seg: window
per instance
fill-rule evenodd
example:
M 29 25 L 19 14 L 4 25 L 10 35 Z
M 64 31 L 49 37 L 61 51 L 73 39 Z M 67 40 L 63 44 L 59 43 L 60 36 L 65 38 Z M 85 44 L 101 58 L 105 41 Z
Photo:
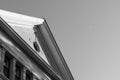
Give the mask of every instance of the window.
M 21 80 L 21 65 L 20 67 L 17 63 L 16 65 L 15 76 L 15 80 Z
M 40 52 L 40 49 L 38 44 L 35 40 L 35 42 L 33 42 L 34 49 L 38 52 Z
M 7 50 L 5 53 L 4 59 L 4 63 L 3 68 L 4 77 L 12 80 L 14 79 L 15 80 L 23 80 L 21 79 L 30 80 L 34 80 L 32 79 L 37 80 L 46 80 L 42 78 L 41 79 L 37 78 L 33 73 L 29 71 L 26 67 L 15 58 L 14 59 L 14 55 L 13 57 Z M 25 72 L 23 71 L 24 69 L 25 67 Z M 35 78 L 33 77 L 35 76 Z
M 26 80 L 32 80 L 32 75 L 28 70 L 26 73 Z
M 5 54 L 4 65 L 4 71 L 3 69 L 4 75 L 8 78 L 9 78 L 10 70 L 10 61 L 11 59 L 7 56 Z

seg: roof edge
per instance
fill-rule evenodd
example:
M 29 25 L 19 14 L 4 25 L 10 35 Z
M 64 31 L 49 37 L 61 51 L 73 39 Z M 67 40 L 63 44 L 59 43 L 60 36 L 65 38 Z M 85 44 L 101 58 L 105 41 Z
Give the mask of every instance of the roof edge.
M 14 24 L 24 25 L 28 26 L 32 26 L 36 25 L 41 24 L 44 22 L 44 19 L 30 16 L 25 15 L 12 12 L 3 10 L 0 9 L 0 17 L 2 17 L 7 23 Z

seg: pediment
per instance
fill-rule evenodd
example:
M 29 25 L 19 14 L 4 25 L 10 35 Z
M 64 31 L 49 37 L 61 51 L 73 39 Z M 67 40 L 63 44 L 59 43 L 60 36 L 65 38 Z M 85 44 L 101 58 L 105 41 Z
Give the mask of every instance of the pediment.
M 14 30 L 17 35 L 18 33 L 18 37 L 20 37 L 34 50 L 45 62 L 49 64 L 49 63 L 40 45 L 34 33 L 33 27 L 36 25 L 39 25 L 43 23 L 45 21 L 42 19 L 38 18 L 25 15 L 15 13 L 2 10 L 0 10 L 0 16 L 9 26 L 10 28 L 11 26 L 12 30 Z M 36 49 L 36 48 L 40 50 L 38 52 Z

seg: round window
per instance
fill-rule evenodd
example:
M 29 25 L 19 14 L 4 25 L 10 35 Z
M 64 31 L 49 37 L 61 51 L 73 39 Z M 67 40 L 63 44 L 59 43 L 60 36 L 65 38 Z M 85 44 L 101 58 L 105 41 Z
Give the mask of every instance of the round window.
M 40 49 L 38 44 L 35 40 L 35 42 L 33 42 L 34 49 L 38 52 L 40 52 Z

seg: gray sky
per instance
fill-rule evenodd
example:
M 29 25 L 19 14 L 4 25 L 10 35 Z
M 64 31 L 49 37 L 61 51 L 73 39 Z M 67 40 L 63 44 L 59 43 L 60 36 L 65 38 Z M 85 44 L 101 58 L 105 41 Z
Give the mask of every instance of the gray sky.
M 0 3 L 0 9 L 2 9 L 27 15 L 32 16 L 39 17 L 44 16 L 47 20 L 47 21 L 56 40 L 68 65 L 75 79 L 76 80 L 119 80 L 120 78 L 120 48 L 120 35 L 119 37 L 120 31 L 120 5 L 120 1 L 112 0 L 1 0 Z

